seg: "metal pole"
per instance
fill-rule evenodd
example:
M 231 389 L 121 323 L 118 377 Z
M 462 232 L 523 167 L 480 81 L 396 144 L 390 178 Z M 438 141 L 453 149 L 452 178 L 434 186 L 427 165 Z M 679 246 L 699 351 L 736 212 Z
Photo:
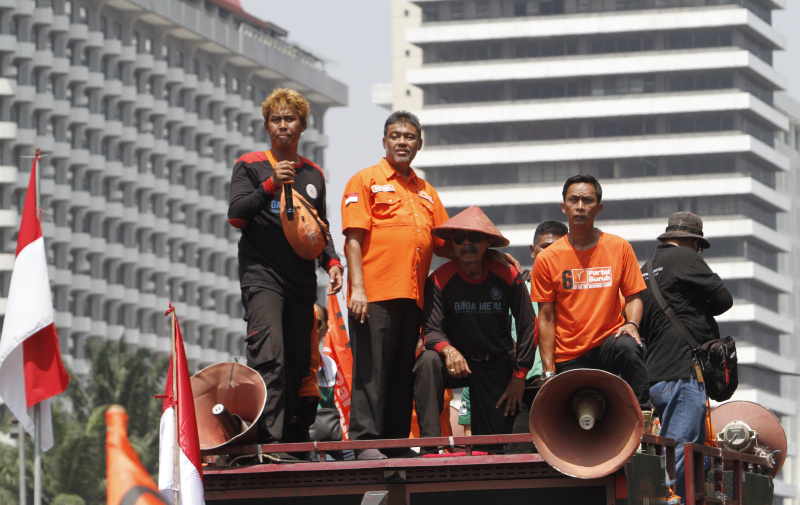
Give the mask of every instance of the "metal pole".
M 34 433 L 34 505 L 41 505 L 42 501 L 41 488 L 41 403 L 34 404 L 34 422 L 35 426 Z M 41 220 L 40 203 L 40 184 L 41 170 L 35 170 L 36 202 L 37 219 Z M 39 161 L 40 153 L 38 146 L 35 151 L 34 165 L 34 170 Z
M 38 403 L 34 405 L 35 434 L 34 439 L 34 505 L 41 505 L 42 501 L 41 490 L 41 404 Z
M 21 423 L 17 423 L 18 433 L 19 455 L 19 489 L 20 505 L 26 505 L 27 501 L 26 494 L 26 476 L 25 453 L 25 430 Z
M 180 448 L 179 443 L 178 408 L 178 388 L 177 384 L 178 366 L 176 339 L 176 316 L 173 308 L 172 315 L 171 335 L 172 345 L 172 358 L 173 372 L 172 376 L 173 380 L 173 404 L 174 426 L 174 505 L 179 505 L 179 470 L 180 466 L 179 457 L 179 452 Z
M 33 166 L 35 171 L 35 209 L 37 218 L 41 223 L 41 217 L 42 215 L 40 206 L 41 204 L 40 183 L 41 177 L 41 170 L 37 169 L 37 165 L 41 165 L 40 153 L 40 149 L 36 147 L 34 157 L 34 162 Z

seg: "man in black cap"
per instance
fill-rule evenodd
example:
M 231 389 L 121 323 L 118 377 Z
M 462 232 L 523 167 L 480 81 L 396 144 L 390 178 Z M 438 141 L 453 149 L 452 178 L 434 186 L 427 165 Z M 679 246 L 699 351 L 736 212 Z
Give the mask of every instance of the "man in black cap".
M 690 212 L 676 212 L 669 219 L 667 229 L 658 238 L 659 242 L 652 261 L 652 280 L 648 274 L 648 264 L 641 268 L 648 288 L 642 295 L 644 307 L 641 330 L 647 345 L 646 364 L 653 406 L 661 416 L 661 435 L 675 439 L 676 473 L 676 493 L 685 496 L 685 480 L 683 446 L 685 442 L 703 444 L 705 439 L 705 416 L 706 400 L 705 385 L 696 378 L 690 345 L 667 316 L 653 293 L 653 281 L 657 285 L 665 301 L 698 344 L 720 338 L 719 329 L 714 317 L 728 310 L 733 302 L 731 295 L 718 275 L 713 273 L 700 254 L 711 245 L 703 236 L 703 224 L 700 217 Z
M 444 406 L 443 397 L 445 388 L 471 386 L 472 434 L 479 435 L 511 433 L 515 417 L 521 407 L 526 376 L 533 364 L 537 337 L 535 317 L 522 276 L 514 266 L 499 261 L 487 254 L 490 247 L 503 247 L 510 244 L 478 206 L 472 206 L 432 230 L 435 236 L 450 241 L 456 258 L 437 269 L 426 281 L 423 323 L 426 350 L 419 355 L 413 370 L 416 407 L 421 437 L 441 437 L 439 416 Z M 518 337 L 515 356 L 508 318 L 510 312 L 514 315 Z

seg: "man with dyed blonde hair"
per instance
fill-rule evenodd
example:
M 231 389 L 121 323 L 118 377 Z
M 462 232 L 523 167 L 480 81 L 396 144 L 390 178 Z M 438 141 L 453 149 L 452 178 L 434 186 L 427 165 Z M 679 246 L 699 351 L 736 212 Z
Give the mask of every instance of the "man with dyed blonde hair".
M 263 376 L 267 389 L 266 407 L 258 425 L 262 443 L 296 441 L 301 430 L 293 429 L 294 420 L 304 417 L 299 397 L 302 379 L 309 373 L 311 353 L 309 336 L 315 323 L 313 306 L 316 299 L 316 261 L 304 259 L 295 252 L 284 234 L 280 215 L 282 188 L 284 184 L 293 184 L 294 190 L 315 208 L 320 219 L 327 225 L 325 176 L 320 167 L 297 153 L 300 136 L 305 131 L 309 104 L 296 90 L 281 88 L 269 95 L 262 106 L 266 130 L 272 143 L 269 150 L 245 154 L 235 163 L 231 180 L 228 217 L 230 224 L 242 231 L 239 243 L 239 275 L 247 328 L 246 349 L 247 365 L 257 370 Z M 329 233 L 327 242 L 318 263 L 329 272 L 331 292 L 338 292 L 342 285 L 342 268 Z
M 262 102 L 262 114 L 266 122 L 271 111 L 286 108 L 293 108 L 297 113 L 304 129 L 305 129 L 310 108 L 308 101 L 297 91 L 289 88 L 277 88 Z

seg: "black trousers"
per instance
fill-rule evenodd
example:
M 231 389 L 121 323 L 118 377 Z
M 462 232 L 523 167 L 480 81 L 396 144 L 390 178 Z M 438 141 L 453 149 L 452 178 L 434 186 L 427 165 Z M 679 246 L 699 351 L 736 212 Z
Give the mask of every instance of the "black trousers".
M 413 370 L 414 382 L 415 406 L 421 437 L 441 437 L 440 415 L 444 407 L 444 392 L 446 388 L 470 387 L 471 421 L 473 435 L 511 434 L 516 414 L 505 417 L 505 405 L 495 408 L 497 402 L 506 390 L 514 369 L 510 356 L 500 355 L 488 361 L 474 361 L 465 356 L 468 365 L 472 373 L 466 378 L 454 378 L 449 375 L 443 358 L 434 350 L 425 350 L 417 359 Z
M 652 409 L 643 349 L 632 337 L 624 334 L 617 338 L 612 334 L 605 339 L 601 345 L 594 348 L 577 358 L 555 364 L 557 373 L 582 368 L 591 368 L 603 370 L 619 376 L 628 383 L 635 394 L 642 410 Z
M 298 415 L 299 393 L 303 378 L 308 375 L 310 367 L 310 337 L 315 321 L 312 302 L 298 302 L 284 299 L 282 295 L 269 289 L 253 288 L 243 288 L 242 297 L 247 325 L 246 353 L 247 365 L 259 372 L 265 382 L 267 393 L 265 409 L 259 421 L 260 440 L 264 444 L 272 441 L 297 442 L 308 440 L 308 435 L 298 438 L 298 430 L 292 429 L 292 421 Z
M 351 401 L 350 439 L 357 440 L 404 438 L 409 437 L 413 399 L 412 369 L 414 365 L 416 343 L 420 332 L 421 312 L 414 299 L 396 299 L 370 303 L 368 309 L 369 317 L 362 323 L 349 316 L 349 325 L 353 357 L 353 389 Z

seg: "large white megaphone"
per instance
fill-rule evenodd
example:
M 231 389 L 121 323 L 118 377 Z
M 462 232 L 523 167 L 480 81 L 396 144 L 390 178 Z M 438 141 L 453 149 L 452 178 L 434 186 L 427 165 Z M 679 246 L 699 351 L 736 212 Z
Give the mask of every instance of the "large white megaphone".
M 556 470 L 570 476 L 587 479 L 605 476 L 621 468 L 631 457 L 640 445 L 644 429 L 643 417 L 635 394 L 627 383 L 615 375 L 604 371 L 592 369 L 578 369 L 559 374 L 545 383 L 534 400 L 530 415 L 530 430 L 535 445 L 540 455 Z
M 263 411 L 266 401 L 266 389 L 264 381 L 258 372 L 240 363 L 227 362 L 212 365 L 202 370 L 191 378 L 197 420 L 200 445 L 201 450 L 217 448 L 229 444 L 241 444 L 254 443 L 258 435 L 256 422 Z

